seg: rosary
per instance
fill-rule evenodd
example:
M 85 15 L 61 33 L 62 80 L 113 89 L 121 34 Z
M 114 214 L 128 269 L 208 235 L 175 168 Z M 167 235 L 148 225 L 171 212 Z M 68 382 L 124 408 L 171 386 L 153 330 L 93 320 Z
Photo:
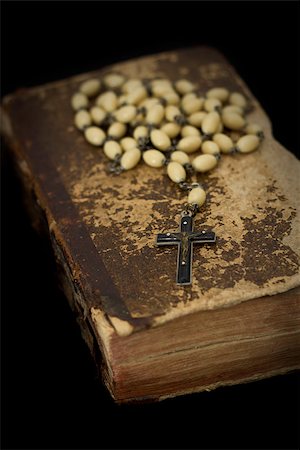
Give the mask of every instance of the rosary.
M 188 193 L 187 202 L 181 214 L 179 232 L 158 233 L 156 241 L 157 246 L 178 245 L 177 272 L 177 285 L 191 285 L 192 259 L 193 244 L 214 243 L 216 239 L 215 233 L 211 231 L 193 232 L 193 219 L 207 199 L 204 188 L 197 180 L 197 175 L 206 173 L 216 167 L 222 154 L 249 153 L 257 149 L 264 136 L 262 128 L 257 124 L 247 123 L 245 117 L 249 109 L 248 101 L 241 93 L 231 92 L 223 87 L 215 87 L 204 93 L 199 91 L 195 84 L 186 79 L 180 79 L 174 83 L 165 78 L 145 79 L 127 78 L 117 73 L 109 73 L 101 80 L 95 78 L 83 82 L 70 101 L 75 114 L 75 126 L 84 133 L 86 141 L 91 145 L 102 148 L 110 163 L 108 167 L 111 174 L 118 174 L 134 168 L 142 160 L 149 166 L 156 168 L 166 167 L 168 177 L 182 190 Z

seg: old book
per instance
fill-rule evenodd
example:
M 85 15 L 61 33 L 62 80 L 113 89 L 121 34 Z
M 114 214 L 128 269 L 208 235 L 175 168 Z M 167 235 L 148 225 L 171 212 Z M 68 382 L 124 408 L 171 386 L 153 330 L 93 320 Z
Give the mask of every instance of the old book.
M 20 91 L 5 98 L 3 102 L 1 127 L 22 180 L 27 203 L 34 225 L 39 228 L 45 225 L 53 247 L 66 296 L 79 322 L 83 336 L 102 371 L 104 381 L 117 402 L 164 398 L 267 377 L 297 369 L 300 362 L 299 315 L 299 211 L 297 203 L 299 196 L 299 163 L 294 156 L 274 140 L 269 119 L 246 85 L 222 55 L 210 48 L 200 47 L 144 57 L 47 85 Z M 87 144 L 74 126 L 70 98 L 82 81 L 94 76 L 100 77 L 113 70 L 130 77 L 167 77 L 173 80 L 184 77 L 197 82 L 204 91 L 211 87 L 221 85 L 244 93 L 253 105 L 249 118 L 262 125 L 266 136 L 258 151 L 252 154 L 223 158 L 217 170 L 206 177 L 206 184 L 210 199 L 196 221 L 198 230 L 211 229 L 217 234 L 215 246 L 194 247 L 193 284 L 179 287 L 175 282 L 176 262 L 176 249 L 171 247 L 163 249 L 155 247 L 155 236 L 160 232 L 177 230 L 183 195 L 172 187 L 161 169 L 154 170 L 142 165 L 117 177 L 107 174 L 105 156 Z

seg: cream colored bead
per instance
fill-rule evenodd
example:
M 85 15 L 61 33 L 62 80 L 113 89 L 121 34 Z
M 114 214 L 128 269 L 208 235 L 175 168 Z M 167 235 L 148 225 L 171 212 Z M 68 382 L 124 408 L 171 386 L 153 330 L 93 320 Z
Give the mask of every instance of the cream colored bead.
M 153 143 L 154 147 L 158 149 L 163 151 L 166 150 L 171 146 L 171 142 L 169 136 L 165 133 L 163 131 L 159 130 L 155 129 L 157 130 L 152 130 L 150 134 L 151 142 Z
M 190 125 L 185 125 L 187 126 L 183 126 L 181 130 L 181 135 L 182 137 L 193 136 L 200 136 L 200 133 L 198 129 Z
M 147 95 L 147 91 L 144 86 L 140 86 L 130 92 L 127 96 L 126 100 L 128 104 L 138 105 L 140 102 L 147 98 L 148 94 Z
M 116 73 L 109 73 L 111 74 L 107 74 L 104 78 L 104 83 L 106 86 L 107 87 L 111 89 L 115 89 L 121 87 L 125 81 L 125 77 L 123 75 Z
M 159 125 L 162 121 L 164 117 L 165 113 L 165 111 L 164 107 L 160 104 L 156 104 L 150 108 L 147 113 L 146 118 L 146 122 L 150 124 L 157 125 Z
M 118 142 L 114 141 L 107 141 L 104 145 L 104 152 L 107 157 L 111 160 L 114 160 L 116 157 L 117 156 L 122 154 L 122 150 L 120 145 Z
M 236 113 L 226 113 L 222 114 L 222 121 L 224 126 L 232 130 L 241 130 L 245 125 L 245 119 L 240 115 Z
M 221 133 L 218 133 L 213 136 L 213 141 L 217 144 L 220 149 L 222 153 L 231 153 L 233 150 L 234 146 L 233 142 L 231 138 L 225 134 Z
M 188 121 L 190 125 L 197 127 L 201 127 L 203 121 L 207 114 L 207 113 L 203 111 L 199 111 L 199 112 L 194 113 L 188 117 Z
M 93 78 L 95 79 L 90 79 L 84 82 L 80 85 L 80 91 L 88 97 L 92 97 L 98 94 L 100 90 L 101 86 L 101 84 L 100 80 Z
M 132 121 L 136 116 L 136 107 L 132 105 L 126 105 L 115 111 L 114 115 L 117 121 L 124 123 L 128 123 Z
M 160 129 L 169 136 L 169 138 L 173 139 L 174 138 L 180 133 L 181 129 L 180 125 L 179 125 L 176 123 L 165 123 Z
M 240 107 L 236 105 L 228 105 L 224 107 L 222 111 L 222 114 L 231 113 L 235 113 L 241 115 L 245 114 L 244 113 L 243 109 Z
M 212 154 L 212 155 L 221 153 L 220 152 L 220 149 L 216 142 L 207 140 L 209 141 L 204 141 L 202 144 L 201 149 L 204 154 Z
M 223 87 L 217 87 L 209 90 L 206 94 L 207 98 L 214 98 L 219 100 L 223 103 L 226 102 L 229 96 L 229 90 Z
M 222 104 L 220 100 L 215 98 L 209 98 L 205 100 L 204 105 L 204 109 L 208 112 L 216 111 L 221 108 Z
M 95 124 L 100 125 L 104 120 L 106 116 L 106 113 L 101 107 L 95 106 L 91 108 L 90 113 L 92 120 Z
M 177 106 L 171 105 L 167 105 L 165 109 L 165 115 L 166 119 L 170 122 L 174 122 L 176 118 L 177 117 L 182 115 L 180 110 Z
M 255 135 L 261 135 L 263 132 L 262 127 L 258 124 L 253 123 L 249 123 L 245 128 L 245 132 L 248 134 Z
M 184 79 L 180 79 L 175 83 L 175 87 L 178 92 L 182 95 L 192 92 L 195 88 L 195 85 L 188 80 Z
M 186 94 L 181 98 L 181 104 L 184 105 L 185 103 L 189 103 L 190 101 L 195 99 L 196 97 L 197 99 L 197 95 L 193 92 Z
M 127 129 L 126 125 L 123 123 L 118 122 L 114 122 L 108 129 L 108 135 L 118 139 L 123 138 L 121 137 L 125 136 Z
M 139 126 L 135 128 L 133 135 L 134 139 L 137 140 L 140 138 L 144 138 L 149 136 L 149 131 L 147 127 L 145 126 Z
M 127 151 L 122 155 L 120 163 L 122 168 L 125 170 L 129 170 L 133 168 L 137 165 L 141 158 L 141 151 L 137 148 L 133 148 Z
M 206 198 L 206 194 L 203 188 L 199 187 L 193 189 L 189 192 L 188 199 L 188 203 L 191 204 L 195 204 L 199 206 L 200 208 L 205 202 Z
M 137 147 L 137 143 L 135 139 L 131 137 L 125 137 L 121 139 L 120 144 L 123 150 L 126 151 L 127 151 L 133 148 Z
M 147 98 L 141 102 L 139 106 L 144 107 L 148 110 L 153 106 L 159 104 L 159 100 L 157 98 L 151 97 L 149 97 Z
M 106 111 L 108 112 L 112 112 L 117 108 L 118 104 L 118 100 L 116 94 L 112 91 L 107 91 L 99 96 L 96 100 L 96 104 L 101 107 Z
M 169 105 L 179 105 L 180 101 L 180 97 L 178 95 L 174 90 L 172 90 L 165 92 L 162 96 L 162 97 L 166 102 Z
M 105 139 L 105 132 L 101 129 L 97 127 L 93 126 L 86 128 L 84 132 L 86 140 L 91 144 L 95 146 L 101 146 L 103 143 Z
M 230 94 L 229 98 L 229 102 L 231 105 L 235 105 L 241 107 L 239 108 L 245 109 L 247 105 L 247 101 L 243 94 L 236 92 L 234 92 Z
M 214 155 L 208 154 L 198 155 L 192 162 L 192 165 L 195 170 L 202 173 L 212 170 L 217 164 L 217 160 Z
M 260 143 L 258 136 L 249 134 L 242 137 L 238 140 L 236 146 L 238 151 L 242 153 L 248 153 L 252 152 L 257 149 Z
M 118 107 L 121 106 L 126 103 L 127 100 L 127 96 L 123 94 L 124 95 L 120 95 L 118 98 Z
M 178 183 L 179 183 L 185 180 L 186 178 L 186 172 L 182 165 L 177 162 L 170 162 L 168 165 L 167 169 L 167 173 L 169 177 L 173 182 Z
M 190 159 L 187 153 L 186 153 L 182 151 L 173 151 L 171 155 L 171 161 L 177 162 L 178 163 L 182 165 L 184 165 L 190 163 Z
M 152 150 L 148 150 L 143 153 L 143 159 L 147 165 L 151 166 L 156 168 L 161 167 L 164 165 L 166 159 L 162 152 L 159 151 L 154 149 L 150 149 Z
M 199 149 L 201 145 L 202 141 L 200 136 L 188 136 L 183 138 L 178 142 L 177 146 L 177 150 L 179 150 L 188 153 L 193 153 Z
M 217 133 L 222 133 L 224 129 L 224 126 L 221 120 L 218 128 L 217 131 Z
M 189 100 L 182 103 L 182 107 L 184 111 L 187 115 L 190 115 L 198 111 L 202 108 L 203 104 L 204 103 L 202 98 L 198 98 L 196 97 L 194 98 Z
M 92 122 L 90 114 L 85 110 L 79 110 L 75 115 L 74 122 L 76 127 L 80 130 L 82 130 L 87 127 L 91 125 Z
M 161 97 L 167 93 L 174 92 L 172 85 L 170 81 L 165 79 L 160 79 L 162 80 L 153 80 L 151 83 L 151 88 L 153 96 L 157 97 Z
M 123 84 L 122 89 L 122 91 L 126 94 L 128 94 L 137 88 L 143 85 L 140 79 L 137 79 L 133 78 L 128 80 Z
M 78 92 L 74 94 L 71 99 L 71 105 L 74 111 L 77 111 L 84 108 L 87 108 L 89 103 L 88 97 L 82 93 L 80 92 Z
M 207 114 L 203 120 L 201 127 L 204 134 L 209 135 L 214 134 L 218 130 L 220 122 L 221 121 L 220 116 L 217 112 L 213 111 L 214 112 L 207 113 Z

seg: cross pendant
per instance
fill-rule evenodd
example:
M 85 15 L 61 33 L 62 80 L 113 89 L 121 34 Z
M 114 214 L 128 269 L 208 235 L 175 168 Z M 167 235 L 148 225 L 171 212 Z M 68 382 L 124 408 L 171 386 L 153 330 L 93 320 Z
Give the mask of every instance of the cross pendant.
M 193 229 L 193 218 L 190 216 L 182 216 L 180 226 L 180 231 L 174 233 L 170 232 L 157 234 L 156 244 L 159 246 L 174 245 L 178 245 L 177 270 L 177 284 L 182 285 L 187 285 L 191 284 L 192 260 L 193 244 L 210 243 L 214 243 L 216 239 L 215 233 L 210 231 L 194 232 Z

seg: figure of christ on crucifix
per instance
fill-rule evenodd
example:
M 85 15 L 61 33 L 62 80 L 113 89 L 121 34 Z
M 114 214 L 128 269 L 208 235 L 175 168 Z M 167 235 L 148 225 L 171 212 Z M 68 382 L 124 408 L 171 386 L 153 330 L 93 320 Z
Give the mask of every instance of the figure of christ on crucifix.
M 205 231 L 197 232 L 193 231 L 193 217 L 189 216 L 183 216 L 181 219 L 180 228 L 180 232 L 174 232 L 160 233 L 157 235 L 156 244 L 159 246 L 174 245 L 178 245 L 177 270 L 177 284 L 182 285 L 187 285 L 191 284 L 192 272 L 192 262 L 193 244 L 215 243 L 216 239 L 215 233 L 210 231 Z

